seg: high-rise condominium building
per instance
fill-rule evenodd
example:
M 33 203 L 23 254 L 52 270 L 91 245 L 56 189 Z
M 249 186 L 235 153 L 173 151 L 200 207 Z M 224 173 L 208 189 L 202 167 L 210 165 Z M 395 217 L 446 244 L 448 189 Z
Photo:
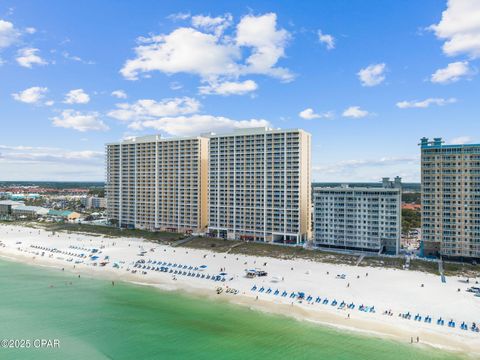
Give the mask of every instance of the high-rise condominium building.
M 347 250 L 366 251 L 380 253 L 398 254 L 400 245 L 401 229 L 401 180 L 398 176 L 392 183 L 387 177 L 383 179 L 381 188 L 371 187 L 351 187 L 346 186 L 326 188 L 322 187 L 314 187 L 314 243 L 317 247 Z
M 230 134 L 210 135 L 209 180 L 209 230 L 218 236 L 226 238 L 295 244 L 300 243 L 308 239 L 310 231 L 311 195 L 311 178 L 310 169 L 311 135 L 303 130 L 274 130 L 266 128 L 238 129 Z
M 422 212 L 422 243 L 424 255 L 440 255 L 455 258 L 480 258 L 480 144 L 470 145 L 444 145 L 441 138 L 434 138 L 432 142 L 427 138 L 422 138 L 420 143 L 421 151 Z
M 106 189 L 108 218 L 122 227 L 157 230 L 188 232 L 192 231 L 205 230 L 208 223 L 207 198 L 208 172 L 208 138 L 198 137 L 163 139 L 158 135 L 134 138 L 117 143 L 106 144 Z

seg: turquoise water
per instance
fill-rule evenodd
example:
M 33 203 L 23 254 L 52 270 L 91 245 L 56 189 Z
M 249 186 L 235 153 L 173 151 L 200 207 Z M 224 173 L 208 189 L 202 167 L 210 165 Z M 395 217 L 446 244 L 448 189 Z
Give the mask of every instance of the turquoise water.
M 367 359 L 371 360 L 408 359 L 460 359 L 451 354 L 429 349 L 420 349 L 410 345 L 354 335 L 278 316 L 262 314 L 245 308 L 200 298 L 188 297 L 180 294 L 161 292 L 151 288 L 122 283 L 112 286 L 110 281 L 85 277 L 79 278 L 74 274 L 4 261 L 0 261 L 0 339 L 58 339 L 61 346 L 57 349 L 0 349 L 0 359 L 225 359 Z

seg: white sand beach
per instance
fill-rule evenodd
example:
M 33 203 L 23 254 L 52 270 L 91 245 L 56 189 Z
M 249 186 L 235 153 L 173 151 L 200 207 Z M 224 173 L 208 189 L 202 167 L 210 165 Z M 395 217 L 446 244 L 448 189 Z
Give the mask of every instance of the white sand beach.
M 471 279 L 467 285 L 464 278 L 448 277 L 445 283 L 436 275 L 408 270 L 399 270 L 330 264 L 300 260 L 287 260 L 222 253 L 161 245 L 143 240 L 127 238 L 106 238 L 98 236 L 58 232 L 54 235 L 48 231 L 12 225 L 1 225 L 0 230 L 0 256 L 34 265 L 51 266 L 75 273 L 102 276 L 110 280 L 120 280 L 156 286 L 165 290 L 180 290 L 227 301 L 260 310 L 277 313 L 340 328 L 357 331 L 410 343 L 413 337 L 414 346 L 432 346 L 465 353 L 475 357 L 480 350 L 480 333 L 471 330 L 472 323 L 480 323 L 480 298 L 465 291 L 480 279 Z M 264 277 L 246 278 L 245 269 L 257 269 L 266 270 L 268 275 Z M 226 281 L 213 281 L 210 276 L 218 276 Z M 459 328 L 463 321 L 468 325 L 467 331 Z M 305 299 L 299 300 L 298 292 L 305 293 Z M 138 260 L 142 260 L 141 268 L 133 266 Z M 398 315 L 408 313 L 412 318 L 406 319 Z M 444 319 L 444 325 L 437 325 L 438 318 Z M 424 321 L 427 315 L 432 318 L 431 324 Z M 217 287 L 223 287 L 221 294 L 217 294 Z M 452 319 L 456 327 L 447 326 Z M 362 304 L 368 311 L 358 310 Z M 353 302 L 355 309 L 346 308 Z M 226 289 L 237 289 L 236 294 Z M 184 271 L 191 274 L 195 276 L 183 275 Z M 167 268 L 167 272 L 160 271 L 162 267 Z M 417 313 L 422 320 L 415 320 Z M 295 298 L 289 297 L 293 293 L 297 294 Z M 178 273 L 180 263 L 182 275 Z M 288 296 L 281 296 L 285 290 Z M 386 310 L 393 315 L 385 315 Z M 93 254 L 92 249 L 99 250 Z

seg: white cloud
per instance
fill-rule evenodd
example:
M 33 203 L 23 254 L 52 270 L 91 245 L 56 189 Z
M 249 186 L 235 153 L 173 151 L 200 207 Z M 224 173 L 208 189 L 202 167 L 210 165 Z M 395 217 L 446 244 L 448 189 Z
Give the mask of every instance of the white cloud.
M 326 48 L 329 50 L 334 49 L 335 47 L 335 38 L 331 35 L 327 34 L 323 34 L 321 30 L 318 30 L 318 38 L 319 42 L 325 44 Z
M 48 91 L 48 87 L 42 87 L 34 86 L 17 93 L 13 93 L 12 96 L 15 100 L 26 103 L 31 104 L 38 104 L 44 99 L 45 95 Z
M 3 20 L 0 19 L 0 49 L 8 47 L 14 43 L 16 42 L 20 35 L 20 32 L 14 27 L 13 23 Z
M 190 13 L 184 13 L 180 12 L 178 13 L 170 14 L 167 18 L 173 21 L 185 20 L 191 17 Z
M 183 85 L 181 83 L 174 81 L 169 84 L 170 88 L 170 89 L 175 90 L 179 90 L 183 88 Z
M 319 118 L 333 118 L 334 115 L 332 111 L 319 114 L 315 113 L 313 109 L 311 108 L 307 108 L 299 113 L 298 116 L 304 119 L 309 120 Z
M 200 108 L 200 103 L 195 99 L 187 97 L 180 98 L 164 99 L 160 101 L 145 99 L 139 100 L 132 104 L 125 103 L 117 104 L 117 109 L 113 110 L 108 113 L 108 116 L 123 121 L 134 121 L 149 120 L 161 117 L 183 115 L 197 112 Z
M 293 75 L 287 69 L 276 66 L 279 59 L 285 56 L 284 50 L 290 35 L 285 29 L 277 29 L 277 19 L 276 14 L 270 13 L 259 16 L 248 15 L 243 17 L 237 25 L 235 33 L 224 34 L 204 32 L 192 27 L 180 27 L 168 34 L 156 35 L 139 39 L 140 44 L 135 48 L 135 58 L 127 60 L 120 72 L 126 78 L 132 80 L 138 79 L 139 75 L 155 71 L 159 71 L 167 74 L 188 73 L 199 75 L 202 81 L 216 81 L 237 80 L 239 76 L 251 74 L 262 74 L 278 78 L 285 82 L 293 79 Z M 221 22 L 221 27 L 230 21 L 228 16 L 219 19 L 208 17 L 195 18 L 194 23 L 203 30 L 207 27 L 211 27 L 213 22 Z
M 23 48 L 18 51 L 18 54 L 16 60 L 19 65 L 23 67 L 32 68 L 33 65 L 45 65 L 48 63 L 38 55 L 39 49 L 33 48 Z
M 213 17 L 200 15 L 192 16 L 191 21 L 193 26 L 199 29 L 204 30 L 208 32 L 213 32 L 216 36 L 220 36 L 224 31 L 227 28 L 232 25 L 232 21 L 233 19 L 231 14 L 226 14 L 223 16 Z
M 466 61 L 459 61 L 448 64 L 447 68 L 438 69 L 435 73 L 431 75 L 431 82 L 436 83 L 449 83 L 459 81 L 462 77 L 466 77 L 470 75 L 473 75 L 474 71 L 469 67 L 469 63 Z
M 26 33 L 29 34 L 34 34 L 38 31 L 33 27 L 27 27 L 25 30 Z
M 220 83 L 216 82 L 213 82 L 208 85 L 199 87 L 199 92 L 202 94 L 216 94 L 225 96 L 232 95 L 243 95 L 255 91 L 258 87 L 255 81 L 251 80 L 246 80 L 242 82 L 232 82 L 228 81 Z
M 279 78 L 284 81 L 289 81 L 293 80 L 293 76 L 288 69 L 277 67 L 275 66 L 279 59 L 285 56 L 284 50 L 291 35 L 284 29 L 277 29 L 277 17 L 275 13 L 270 13 L 259 16 L 248 15 L 243 17 L 237 26 L 236 44 L 240 46 L 244 46 L 252 48 L 252 54 L 246 59 L 247 67 L 243 72 L 250 73 L 265 74 Z
M 454 98 L 450 98 L 446 99 L 442 98 L 430 98 L 420 101 L 415 100 L 413 101 L 405 101 L 397 102 L 396 105 L 397 107 L 402 109 L 409 108 L 427 108 L 431 105 L 443 106 L 447 104 L 455 103 L 457 100 Z
M 202 115 L 197 114 L 190 116 L 166 117 L 153 120 L 133 122 L 129 127 L 134 130 L 140 130 L 146 128 L 151 128 L 158 131 L 162 131 L 170 135 L 177 136 L 183 136 L 196 135 L 208 132 L 226 132 L 234 129 L 256 127 L 263 127 L 271 125 L 267 120 L 261 119 L 237 120 L 233 120 L 225 117 L 208 115 Z
M 0 145 L 0 165 L 4 175 L 2 179 L 7 180 L 77 180 L 81 179 L 85 180 L 102 179 L 104 169 L 103 165 L 104 155 L 103 151 L 87 150 L 73 150 L 49 147 L 41 147 Z
M 369 112 L 365 110 L 363 110 L 358 106 L 351 106 L 344 110 L 344 111 L 342 114 L 342 116 L 346 117 L 357 118 L 361 118 L 365 117 L 369 115 Z
M 90 99 L 90 96 L 86 93 L 85 93 L 83 89 L 76 89 L 69 91 L 65 96 L 65 98 L 64 103 L 71 104 L 85 104 L 89 103 Z
M 219 43 L 214 35 L 200 32 L 192 28 L 180 28 L 167 35 L 160 35 L 142 39 L 142 44 L 135 48 L 136 58 L 127 61 L 121 70 L 121 74 L 126 78 L 132 80 L 137 79 L 140 73 L 147 73 L 153 71 L 160 71 L 168 74 L 179 73 L 193 73 L 205 78 L 237 74 L 239 70 L 235 60 L 240 57 L 240 52 L 236 47 L 230 44 Z
M 72 55 L 68 52 L 63 50 L 62 55 L 65 59 L 74 61 L 79 62 L 84 64 L 93 65 L 95 64 L 95 62 L 90 60 L 85 60 L 80 57 L 75 55 Z
M 403 157 L 385 157 L 374 159 L 362 159 L 342 160 L 324 164 L 312 165 L 312 172 L 316 181 L 337 182 L 349 182 L 355 181 L 380 182 L 382 177 L 388 176 L 392 177 L 397 176 L 401 176 L 403 181 L 410 181 L 415 182 L 419 181 L 419 156 L 405 156 Z
M 444 40 L 443 51 L 446 55 L 451 56 L 465 54 L 473 58 L 480 58 L 480 2 L 477 0 L 449 0 L 447 4 L 447 9 L 443 11 L 441 21 L 437 24 L 432 25 L 428 28 L 434 31 L 437 38 Z
M 474 140 L 472 137 L 468 136 L 459 136 L 461 137 L 457 137 L 450 140 L 450 144 L 459 145 L 468 144 L 473 142 Z
M 70 128 L 81 132 L 90 131 L 105 131 L 109 129 L 109 128 L 103 121 L 99 119 L 99 114 L 95 112 L 82 113 L 71 109 L 67 109 L 62 111 L 60 116 L 53 117 L 52 119 L 53 125 L 57 127 Z
M 127 97 L 127 95 L 124 90 L 116 90 L 111 93 L 111 96 L 121 99 L 126 99 Z
M 363 86 L 370 87 L 378 85 L 385 80 L 385 76 L 386 64 L 384 63 L 377 64 L 372 64 L 367 67 L 360 70 L 357 74 Z

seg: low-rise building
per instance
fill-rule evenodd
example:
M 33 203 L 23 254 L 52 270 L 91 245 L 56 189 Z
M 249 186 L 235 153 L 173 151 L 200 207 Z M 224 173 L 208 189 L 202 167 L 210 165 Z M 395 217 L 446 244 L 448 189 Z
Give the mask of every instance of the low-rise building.
M 72 211 L 66 210 L 49 210 L 47 215 L 53 217 L 59 218 L 72 221 L 77 220 L 81 217 L 81 214 Z
M 18 217 L 35 218 L 39 216 L 47 215 L 49 212 L 49 210 L 45 208 L 36 206 L 28 206 L 20 205 L 22 206 L 17 206 L 12 209 L 12 214 L 14 217 Z
M 0 202 L 0 215 L 11 215 L 14 208 L 19 206 L 23 206 L 24 204 L 25 203 L 16 201 L 8 200 L 3 200 L 1 201 Z
M 383 179 L 382 188 L 356 187 L 350 187 L 346 186 L 329 188 L 318 187 L 314 188 L 314 243 L 316 247 L 346 250 L 363 251 L 381 253 L 398 254 L 400 246 L 401 226 L 401 179 L 397 177 L 392 183 L 387 177 Z

